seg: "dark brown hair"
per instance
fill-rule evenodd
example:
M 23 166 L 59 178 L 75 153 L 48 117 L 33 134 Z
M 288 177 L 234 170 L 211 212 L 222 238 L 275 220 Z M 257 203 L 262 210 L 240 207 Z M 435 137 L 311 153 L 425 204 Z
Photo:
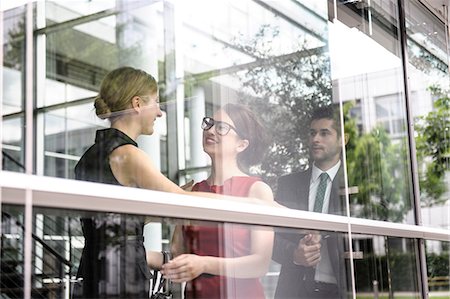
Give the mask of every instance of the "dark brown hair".
M 248 108 L 250 107 L 239 104 L 230 104 L 223 106 L 222 110 L 226 112 L 233 122 L 239 136 L 243 139 L 248 140 L 249 144 L 247 148 L 237 156 L 238 167 L 244 172 L 248 172 L 249 167 L 255 165 L 259 164 L 262 160 L 268 148 L 269 142 L 268 136 L 265 128 L 254 112 Z
M 317 108 L 313 111 L 311 116 L 310 123 L 315 120 L 324 119 L 334 120 L 333 121 L 333 127 L 336 131 L 339 137 L 341 135 L 340 120 L 339 110 L 335 109 L 334 105 L 327 105 L 329 106 L 325 106 Z

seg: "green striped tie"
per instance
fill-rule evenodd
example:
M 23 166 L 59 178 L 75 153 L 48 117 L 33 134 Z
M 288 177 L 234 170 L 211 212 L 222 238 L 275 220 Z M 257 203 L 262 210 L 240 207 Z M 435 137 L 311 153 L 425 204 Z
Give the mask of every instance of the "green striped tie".
M 320 182 L 316 193 L 314 208 L 314 212 L 317 212 L 322 213 L 324 198 L 327 187 L 327 180 L 329 176 L 326 172 L 324 172 L 318 177 L 320 178 Z

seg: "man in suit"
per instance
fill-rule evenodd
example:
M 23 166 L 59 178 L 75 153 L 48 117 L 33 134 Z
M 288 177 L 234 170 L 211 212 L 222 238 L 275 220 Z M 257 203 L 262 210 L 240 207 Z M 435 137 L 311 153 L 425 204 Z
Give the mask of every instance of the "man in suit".
M 275 298 L 279 299 L 302 298 L 344 298 L 346 287 L 344 255 L 344 236 L 341 234 L 325 232 L 311 232 L 303 234 L 288 232 L 276 232 L 275 237 L 273 255 L 273 260 L 281 264 L 281 269 L 276 291 Z M 309 144 L 312 161 L 309 168 L 305 172 L 293 173 L 279 178 L 276 199 L 281 204 L 290 208 L 302 210 L 341 215 L 345 215 L 345 206 L 344 197 L 340 195 L 340 191 L 343 187 L 343 176 L 341 154 L 343 141 L 341 134 L 339 114 L 331 106 L 316 109 L 313 113 L 310 124 Z

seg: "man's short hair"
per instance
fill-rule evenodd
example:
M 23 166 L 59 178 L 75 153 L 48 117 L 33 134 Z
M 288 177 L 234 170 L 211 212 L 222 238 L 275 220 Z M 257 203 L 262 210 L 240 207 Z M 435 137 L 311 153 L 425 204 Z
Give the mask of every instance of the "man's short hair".
M 340 123 L 340 117 L 339 110 L 335 109 L 335 105 L 326 105 L 328 106 L 324 106 L 316 108 L 313 112 L 311 116 L 310 123 L 312 123 L 312 121 L 322 119 L 326 119 L 333 120 L 333 127 L 337 132 L 340 137 L 341 133 Z

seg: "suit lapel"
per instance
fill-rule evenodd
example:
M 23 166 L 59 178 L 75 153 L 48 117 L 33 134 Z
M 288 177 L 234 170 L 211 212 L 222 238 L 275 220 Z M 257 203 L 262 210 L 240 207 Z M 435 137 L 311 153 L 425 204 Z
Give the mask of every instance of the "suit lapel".
M 342 167 L 342 163 L 341 166 L 334 179 L 332 185 L 330 196 L 329 210 L 328 213 L 331 214 L 341 215 L 345 215 L 345 210 L 344 212 L 345 204 L 345 196 L 344 196 L 340 194 L 340 190 L 343 189 L 344 185 L 344 179 Z
M 296 189 L 296 193 L 295 195 L 297 199 L 298 209 L 308 211 L 309 209 L 308 203 L 309 201 L 309 192 L 311 173 L 311 168 L 309 168 L 309 169 L 305 171 L 298 174 L 295 191 Z

